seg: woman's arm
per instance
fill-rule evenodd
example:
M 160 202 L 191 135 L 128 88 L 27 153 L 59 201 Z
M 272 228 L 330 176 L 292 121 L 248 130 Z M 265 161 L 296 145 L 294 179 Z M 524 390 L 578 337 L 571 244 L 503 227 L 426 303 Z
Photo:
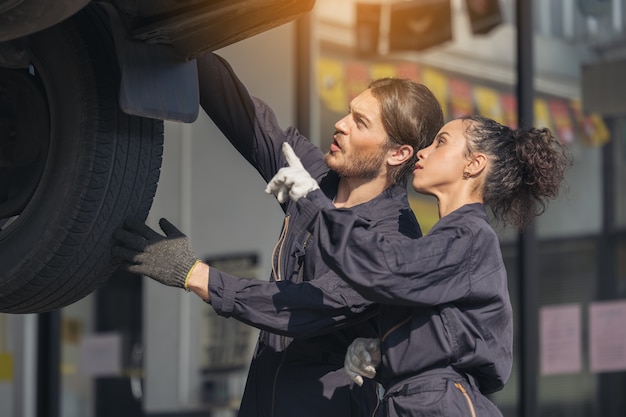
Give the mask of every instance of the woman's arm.
M 418 239 L 398 241 L 389 239 L 383 234 L 372 231 L 367 223 L 346 209 L 326 209 L 321 211 L 309 227 L 318 229 L 317 240 L 324 262 L 362 295 L 373 302 L 398 305 L 437 305 L 457 300 L 466 296 L 470 290 L 470 273 L 474 237 L 470 228 L 464 227 L 457 216 L 452 215 L 441 220 L 428 235 Z M 301 206 L 314 203 L 305 197 L 297 203 Z

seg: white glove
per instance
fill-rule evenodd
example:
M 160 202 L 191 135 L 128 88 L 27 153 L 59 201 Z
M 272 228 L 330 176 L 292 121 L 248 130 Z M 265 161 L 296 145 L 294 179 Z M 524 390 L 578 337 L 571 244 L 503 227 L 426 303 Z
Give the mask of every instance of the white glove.
M 308 173 L 295 153 L 289 144 L 286 141 L 282 146 L 283 153 L 289 166 L 281 168 L 276 174 L 268 183 L 265 192 L 276 196 L 277 200 L 281 203 L 285 203 L 288 197 L 295 201 L 305 196 L 310 192 L 319 188 L 317 181 Z
M 380 339 L 370 338 L 356 338 L 348 348 L 346 354 L 344 362 L 344 371 L 354 382 L 360 386 L 363 384 L 363 376 L 373 379 L 376 374 L 376 367 L 381 363 L 380 343 Z

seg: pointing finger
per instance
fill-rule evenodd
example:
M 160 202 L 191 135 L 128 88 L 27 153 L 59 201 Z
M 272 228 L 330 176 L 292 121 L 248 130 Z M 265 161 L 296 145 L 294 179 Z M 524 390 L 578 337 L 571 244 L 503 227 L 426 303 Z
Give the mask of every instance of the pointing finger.
M 284 142 L 282 146 L 282 150 L 288 164 L 292 167 L 304 168 L 300 160 L 293 150 L 293 148 L 286 142 Z

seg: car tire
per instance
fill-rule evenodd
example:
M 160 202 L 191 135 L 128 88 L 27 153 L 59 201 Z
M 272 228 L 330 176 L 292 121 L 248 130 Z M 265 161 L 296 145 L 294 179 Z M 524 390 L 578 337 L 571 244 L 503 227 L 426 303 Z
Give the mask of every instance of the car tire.
M 0 179 L 0 313 L 40 313 L 60 308 L 75 302 L 98 288 L 118 267 L 110 255 L 114 231 L 130 216 L 145 220 L 154 198 L 161 167 L 163 147 L 163 121 L 127 115 L 119 110 L 118 95 L 120 74 L 106 13 L 94 5 L 89 5 L 66 21 L 31 36 L 27 39 L 30 63 L 29 69 L 0 69 L 0 136 Z

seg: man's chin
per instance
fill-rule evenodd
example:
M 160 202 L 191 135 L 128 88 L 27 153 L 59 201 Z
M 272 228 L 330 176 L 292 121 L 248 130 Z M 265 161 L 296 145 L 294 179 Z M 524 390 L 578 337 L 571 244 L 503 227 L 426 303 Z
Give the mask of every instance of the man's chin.
M 335 170 L 336 166 L 337 166 L 336 159 L 334 155 L 331 151 L 328 151 L 324 156 L 324 158 L 323 159 L 327 166 L 332 169 Z

